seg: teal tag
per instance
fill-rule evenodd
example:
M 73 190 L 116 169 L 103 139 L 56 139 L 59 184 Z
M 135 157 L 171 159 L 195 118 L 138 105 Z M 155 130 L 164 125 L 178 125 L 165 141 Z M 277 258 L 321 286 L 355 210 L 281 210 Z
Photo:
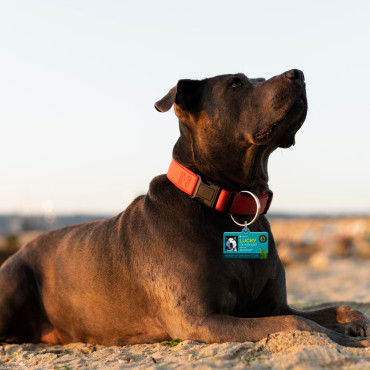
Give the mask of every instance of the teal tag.
M 223 232 L 223 258 L 246 259 L 267 259 L 268 253 L 268 232 L 252 232 L 248 229 L 243 228 L 242 232 Z

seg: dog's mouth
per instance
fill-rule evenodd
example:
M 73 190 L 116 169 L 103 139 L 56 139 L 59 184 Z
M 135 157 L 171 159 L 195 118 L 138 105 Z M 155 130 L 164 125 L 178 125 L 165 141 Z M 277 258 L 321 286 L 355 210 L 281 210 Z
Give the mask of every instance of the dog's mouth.
M 253 140 L 257 143 L 263 142 L 264 141 L 272 135 L 276 128 L 284 119 L 282 119 L 261 130 L 255 135 L 255 140 Z
M 274 137 L 276 132 L 278 131 L 283 134 L 287 134 L 293 137 L 292 141 L 294 142 L 294 135 L 299 129 L 302 125 L 306 117 L 307 109 L 307 101 L 304 96 L 301 96 L 292 106 L 285 116 L 281 119 L 271 124 L 257 132 L 254 136 L 254 142 L 257 144 L 264 144 L 271 140 L 269 139 Z

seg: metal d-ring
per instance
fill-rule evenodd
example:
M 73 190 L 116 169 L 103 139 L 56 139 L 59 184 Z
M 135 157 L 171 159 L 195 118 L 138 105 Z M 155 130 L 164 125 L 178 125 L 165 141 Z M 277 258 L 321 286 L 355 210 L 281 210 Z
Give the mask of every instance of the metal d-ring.
M 246 220 L 243 224 L 236 221 L 233 216 L 234 215 L 230 214 L 231 219 L 235 222 L 234 223 L 240 226 L 244 226 L 246 231 L 248 225 L 252 224 L 258 217 L 260 214 L 260 202 L 257 196 L 251 192 L 250 191 L 242 190 L 244 191 L 240 191 L 240 193 L 247 193 L 251 195 L 254 199 L 256 203 L 257 208 L 256 213 L 254 217 L 249 223 Z

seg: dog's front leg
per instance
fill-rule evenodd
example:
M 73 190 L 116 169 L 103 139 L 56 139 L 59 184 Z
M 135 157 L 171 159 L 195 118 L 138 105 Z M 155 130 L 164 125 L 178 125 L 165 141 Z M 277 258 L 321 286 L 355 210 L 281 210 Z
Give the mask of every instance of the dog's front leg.
M 324 327 L 340 333 L 346 334 L 354 337 L 358 336 L 363 337 L 370 336 L 370 320 L 369 316 L 347 306 L 338 306 L 329 308 L 312 311 L 299 311 L 289 307 L 289 314 L 296 315 L 308 319 Z
M 292 331 L 296 330 L 325 333 L 333 340 L 338 343 L 345 346 L 360 347 L 370 347 L 370 339 L 354 338 L 325 328 L 305 318 L 294 315 L 277 316 L 257 318 L 238 318 L 221 314 L 211 314 L 197 320 L 183 320 L 175 325 L 172 324 L 169 330 L 170 335 L 174 338 L 179 337 L 183 339 L 199 340 L 208 343 L 231 342 L 242 342 L 249 341 L 256 342 L 266 338 L 269 334 L 286 331 Z

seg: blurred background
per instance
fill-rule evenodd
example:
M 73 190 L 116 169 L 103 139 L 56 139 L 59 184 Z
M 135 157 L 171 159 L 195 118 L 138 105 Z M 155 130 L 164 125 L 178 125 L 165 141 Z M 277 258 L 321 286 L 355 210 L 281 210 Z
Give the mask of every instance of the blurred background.
M 306 79 L 309 109 L 305 124 L 297 134 L 295 147 L 280 149 L 271 155 L 269 164 L 270 184 L 275 196 L 269 214 L 283 261 L 288 266 L 300 265 L 328 271 L 336 260 L 357 261 L 350 272 L 364 262 L 366 285 L 369 279 L 370 237 L 369 215 L 370 207 L 370 159 L 369 138 L 370 132 L 369 99 L 370 74 L 369 27 L 370 5 L 369 1 L 311 1 L 304 4 L 293 1 L 192 1 L 130 1 L 14 0 L 0 2 L 0 128 L 0 247 L 3 258 L 40 232 L 74 223 L 107 217 L 123 210 L 135 196 L 146 192 L 150 181 L 155 175 L 166 172 L 171 159 L 172 148 L 179 134 L 177 120 L 172 110 L 166 114 L 157 113 L 152 105 L 182 78 L 200 79 L 220 74 L 243 72 L 248 76 L 269 78 L 292 68 L 303 69 Z M 370 287 L 364 285 L 365 298 Z

